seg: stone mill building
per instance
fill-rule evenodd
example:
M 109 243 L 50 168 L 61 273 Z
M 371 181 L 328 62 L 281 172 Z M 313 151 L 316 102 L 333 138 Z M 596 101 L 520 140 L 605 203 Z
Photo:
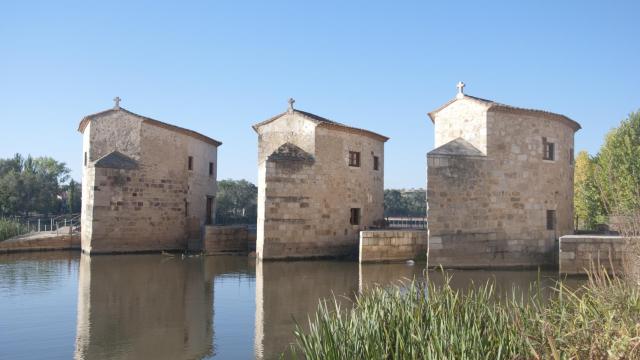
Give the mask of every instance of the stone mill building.
M 253 126 L 259 137 L 258 164 L 259 168 L 258 185 L 258 209 L 256 254 L 259 259 L 271 259 L 339 256 L 357 252 L 359 231 L 381 224 L 383 219 L 384 185 L 384 145 L 388 138 L 370 131 L 347 126 L 310 113 L 294 109 L 294 101 L 290 98 L 288 110 Z
M 77 130 L 83 134 L 83 161 L 81 239 L 83 253 L 104 253 L 173 250 L 182 250 L 191 245 L 196 247 L 201 238 L 201 227 L 213 221 L 215 208 L 217 153 L 220 142 L 196 132 L 136 114 L 119 106 L 120 99 L 116 98 L 114 108 L 84 117 Z
M 519 108 L 463 94 L 464 83 L 458 83 L 458 96 L 429 114 L 435 128 L 435 149 L 427 154 L 427 189 L 430 266 L 485 267 L 532 266 L 552 263 L 556 239 L 573 231 L 574 133 L 580 129 L 580 124 L 566 116 L 545 111 Z

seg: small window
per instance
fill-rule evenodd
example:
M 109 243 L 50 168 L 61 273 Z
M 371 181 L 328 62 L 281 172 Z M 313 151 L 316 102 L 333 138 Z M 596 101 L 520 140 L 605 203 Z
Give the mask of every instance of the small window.
M 548 142 L 546 137 L 543 137 L 543 152 L 544 150 L 543 159 L 546 160 L 554 160 L 554 153 L 555 147 L 554 143 Z
M 359 225 L 360 223 L 360 208 L 351 208 L 350 213 L 350 224 L 353 225 Z
M 190 156 L 188 158 L 188 170 L 193 170 L 193 158 L 194 157 Z
M 349 151 L 349 166 L 356 167 L 360 167 L 360 152 Z
M 189 216 L 189 201 L 188 203 L 185 199 L 184 205 L 185 203 L 185 207 L 184 216 L 187 217 Z
M 209 176 L 213 176 L 214 172 L 214 164 L 215 163 L 211 162 L 209 164 Z
M 554 230 L 556 226 L 556 211 L 554 210 L 547 210 L 546 215 L 546 226 L 547 230 Z
M 569 161 L 570 165 L 573 165 L 574 163 L 574 151 L 572 147 L 569 151 Z
M 373 169 L 375 170 L 379 170 L 379 157 L 377 156 L 373 156 Z
M 84 152 L 84 165 L 86 168 L 87 164 L 87 160 L 88 162 L 87 157 L 87 152 Z

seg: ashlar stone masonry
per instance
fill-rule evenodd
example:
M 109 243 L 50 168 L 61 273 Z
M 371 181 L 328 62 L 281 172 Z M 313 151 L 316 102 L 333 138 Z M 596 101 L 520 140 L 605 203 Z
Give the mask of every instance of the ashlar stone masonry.
M 259 137 L 258 215 L 256 252 L 259 259 L 273 259 L 339 256 L 357 252 L 359 231 L 381 225 L 383 218 L 384 144 L 389 138 L 372 132 L 343 125 L 310 113 L 294 109 L 292 99 L 288 111 L 253 126 Z
M 139 115 L 120 107 L 116 97 L 116 107 L 85 117 L 81 122 L 78 129 L 83 135 L 83 160 L 81 238 L 82 250 L 86 253 L 106 253 L 175 250 L 185 250 L 193 239 L 197 245 L 201 238 L 201 227 L 213 219 L 215 209 L 217 149 L 222 143 L 198 133 Z
M 573 171 L 574 133 L 581 128 L 579 124 L 565 116 L 544 111 L 518 108 L 463 94 L 463 84 L 459 84 L 459 92 L 457 96 L 429 115 L 435 126 L 435 149 L 427 154 L 427 191 L 430 264 L 457 267 L 491 267 L 534 266 L 552 263 L 555 243 L 559 236 L 573 233 Z

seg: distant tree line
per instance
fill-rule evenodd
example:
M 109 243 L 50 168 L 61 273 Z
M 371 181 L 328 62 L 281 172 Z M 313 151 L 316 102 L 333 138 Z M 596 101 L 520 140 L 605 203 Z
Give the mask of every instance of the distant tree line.
M 57 161 L 50 157 L 24 157 L 17 153 L 13 158 L 0 159 L 0 216 L 9 216 L 47 215 L 79 212 L 81 207 L 81 188 L 80 184 L 71 179 L 69 175 L 70 171 L 64 163 Z
M 575 224 L 577 229 L 594 230 L 599 223 L 615 222 L 614 218 L 631 220 L 630 226 L 634 227 L 640 225 L 637 220 L 640 219 L 640 112 L 636 112 L 629 115 L 627 119 L 623 120 L 618 127 L 612 130 L 606 135 L 605 140 L 597 155 L 591 156 L 585 151 L 581 151 L 576 158 L 574 180 L 574 192 Z
M 384 216 L 387 217 L 422 217 L 426 216 L 426 191 L 423 189 L 413 189 L 409 190 L 399 189 L 386 189 L 384 192 Z
M 257 224 L 257 186 L 245 180 L 222 180 L 218 182 L 218 188 L 216 204 L 216 224 Z

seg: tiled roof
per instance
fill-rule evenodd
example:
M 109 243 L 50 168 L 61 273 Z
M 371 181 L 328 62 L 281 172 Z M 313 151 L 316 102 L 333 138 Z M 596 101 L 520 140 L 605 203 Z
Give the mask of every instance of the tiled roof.
M 134 113 L 123 108 L 119 106 L 119 108 L 110 109 L 86 116 L 82 119 L 77 130 L 82 133 L 90 121 L 106 115 L 121 111 L 128 114 L 142 119 L 145 123 L 163 128 L 183 134 L 216 146 L 222 145 L 221 142 L 191 130 L 166 123 L 147 117 Z
M 429 152 L 428 151 L 428 155 L 434 155 L 467 156 L 485 156 L 483 153 L 465 139 L 459 137 Z
M 368 130 L 357 128 L 342 124 L 317 115 L 304 111 L 294 109 L 293 112 L 311 120 L 319 126 L 339 130 L 346 131 L 371 137 L 381 141 L 385 142 L 390 139 L 387 137 Z M 289 113 L 286 111 L 252 126 L 253 129 L 257 132 L 258 128 L 274 121 Z
M 137 162 L 133 159 L 117 151 L 113 151 L 97 160 L 94 164 L 94 167 L 99 168 L 127 169 L 128 170 L 137 168 Z
M 313 162 L 315 158 L 310 154 L 299 147 L 291 143 L 287 142 L 274 151 L 269 157 L 269 160 L 274 161 L 292 161 Z
M 523 108 L 513 106 L 500 103 L 490 100 L 464 94 L 463 99 L 470 99 L 487 106 L 487 110 L 493 109 L 506 110 L 531 113 L 548 116 L 565 122 L 576 131 L 582 128 L 579 123 L 564 115 L 542 110 Z M 451 104 L 460 99 L 454 98 L 435 110 L 428 114 L 433 123 L 435 120 L 437 113 Z

